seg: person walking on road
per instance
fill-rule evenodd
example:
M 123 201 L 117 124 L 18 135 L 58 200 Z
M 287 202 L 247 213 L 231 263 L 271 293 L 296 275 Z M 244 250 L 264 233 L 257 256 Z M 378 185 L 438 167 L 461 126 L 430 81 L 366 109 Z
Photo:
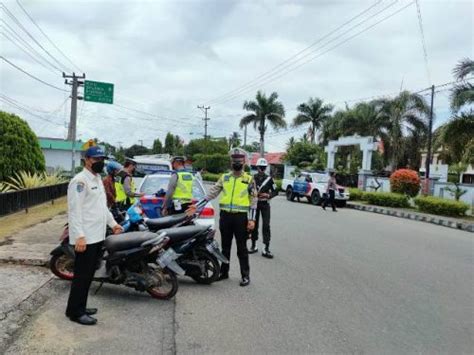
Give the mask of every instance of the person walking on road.
M 257 166 L 258 172 L 254 176 L 257 191 L 258 201 L 256 213 L 256 223 L 255 228 L 252 233 L 252 244 L 249 253 L 254 253 L 258 252 L 257 241 L 258 240 L 260 215 L 262 219 L 262 230 L 264 246 L 262 252 L 262 256 L 269 258 L 273 258 L 273 254 L 270 250 L 271 233 L 270 228 L 270 205 L 269 201 L 277 194 L 276 190 L 276 186 L 271 176 L 267 175 L 265 172 L 268 166 L 266 159 L 260 158 L 257 162 Z
M 255 213 L 257 205 L 257 196 L 256 187 L 254 182 L 252 176 L 243 171 L 246 154 L 243 150 L 237 148 L 231 150 L 229 154 L 231 159 L 231 171 L 221 176 L 215 185 L 211 187 L 209 193 L 205 198 L 208 202 L 218 197 L 222 191 L 222 195 L 220 201 L 220 216 L 219 225 L 221 236 L 222 252 L 230 262 L 232 239 L 235 237 L 237 248 L 237 254 L 239 259 L 241 274 L 240 286 L 247 286 L 250 282 L 250 271 L 248 251 L 246 243 L 250 231 L 254 230 L 255 224 Z M 222 264 L 219 280 L 229 279 L 229 264 Z
M 135 184 L 133 180 L 133 174 L 136 169 L 136 162 L 131 160 L 127 160 L 124 165 L 123 169 L 120 174 L 121 176 L 120 180 L 115 184 L 116 192 L 116 201 L 122 209 L 127 209 L 136 202 L 136 197 L 142 197 L 144 193 L 136 193 Z
M 107 201 L 107 205 L 109 209 L 115 207 L 116 199 L 116 191 L 115 186 L 116 178 L 119 173 L 123 168 L 121 164 L 115 161 L 109 161 L 106 166 L 107 176 L 103 180 Z
M 67 193 L 68 211 L 69 243 L 75 247 L 74 275 L 71 285 L 66 311 L 66 315 L 70 320 L 83 325 L 93 325 L 97 323 L 97 318 L 90 317 L 98 311 L 94 308 L 86 308 L 89 289 L 101 254 L 103 241 L 105 239 L 107 225 L 112 229 L 114 234 L 122 233 L 122 227 L 117 224 L 108 208 L 104 186 L 100 174 L 103 170 L 105 154 L 100 147 L 94 146 L 87 149 L 84 162 L 84 169 L 72 179 L 69 184 Z
M 185 170 L 185 158 L 180 156 L 172 158 L 172 167 L 174 171 L 171 176 L 169 182 L 165 198 L 163 202 L 162 213 L 163 216 L 184 212 L 191 204 L 193 195 L 192 194 L 194 179 L 195 178 L 192 173 Z
M 337 185 L 335 176 L 335 172 L 331 171 L 329 174 L 329 179 L 327 184 L 326 193 L 326 197 L 323 202 L 321 207 L 325 210 L 327 205 L 330 203 L 334 212 L 337 212 L 335 204 L 335 193 L 337 189 Z

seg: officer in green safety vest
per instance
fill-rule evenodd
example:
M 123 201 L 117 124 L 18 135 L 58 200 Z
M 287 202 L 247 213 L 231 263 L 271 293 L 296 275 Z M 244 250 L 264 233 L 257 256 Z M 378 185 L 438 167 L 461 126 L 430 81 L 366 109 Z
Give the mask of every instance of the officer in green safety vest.
M 136 162 L 131 160 L 127 160 L 124 165 L 122 171 L 118 175 L 118 181 L 115 182 L 116 196 L 116 204 L 121 208 L 127 209 L 136 202 L 136 197 L 140 197 L 143 196 L 143 193 L 136 193 L 136 189 L 135 184 L 132 177 L 134 172 L 136 168 Z
M 184 212 L 191 204 L 193 196 L 192 193 L 194 178 L 193 174 L 185 170 L 185 157 L 177 156 L 171 160 L 172 167 L 174 171 L 170 178 L 165 198 L 163 203 L 162 214 L 164 216 Z
M 218 197 L 222 191 L 222 195 L 220 201 L 220 217 L 219 226 L 221 235 L 222 253 L 230 260 L 232 242 L 233 236 L 236 239 L 237 253 L 239 259 L 241 274 L 240 286 L 247 286 L 250 282 L 250 272 L 248 250 L 246 244 L 249 234 L 255 227 L 255 213 L 258 201 L 255 183 L 252 176 L 244 171 L 246 152 L 237 148 L 230 151 L 231 163 L 231 171 L 222 175 L 214 186 L 210 188 L 206 200 L 210 201 Z M 221 268 L 221 272 L 219 280 L 229 279 L 229 264 L 222 264 Z

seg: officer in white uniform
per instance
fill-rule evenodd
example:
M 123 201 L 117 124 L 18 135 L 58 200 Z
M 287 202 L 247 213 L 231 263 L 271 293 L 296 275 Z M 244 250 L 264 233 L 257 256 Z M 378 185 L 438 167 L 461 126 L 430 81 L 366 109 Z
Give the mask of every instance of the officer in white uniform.
M 75 246 L 74 277 L 72 281 L 66 312 L 66 316 L 72 321 L 85 325 L 94 325 L 98 321 L 90 315 L 97 313 L 97 309 L 86 307 L 89 289 L 91 284 L 98 261 L 101 256 L 102 245 L 105 238 L 107 225 L 112 228 L 115 235 L 123 230 L 114 219 L 107 207 L 106 195 L 100 174 L 103 170 L 105 154 L 100 147 L 95 146 L 86 149 L 84 169 L 72 179 L 69 185 L 67 194 L 68 206 L 69 240 L 70 244 Z

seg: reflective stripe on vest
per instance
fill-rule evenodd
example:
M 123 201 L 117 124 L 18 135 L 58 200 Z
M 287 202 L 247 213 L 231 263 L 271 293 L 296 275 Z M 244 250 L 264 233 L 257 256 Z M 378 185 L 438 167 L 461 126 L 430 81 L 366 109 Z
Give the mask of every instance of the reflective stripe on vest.
M 251 176 L 244 172 L 240 177 L 235 177 L 233 174 L 229 173 L 222 176 L 223 192 L 220 202 L 220 209 L 229 212 L 248 212 L 251 204 L 250 200 L 251 200 L 249 189 L 252 180 Z
M 174 192 L 172 198 L 178 200 L 182 203 L 186 203 L 191 202 L 193 196 L 192 193 L 192 189 L 193 185 L 194 177 L 191 173 L 182 171 L 177 171 L 177 185 Z
M 128 197 L 126 194 L 123 183 L 119 182 L 115 182 L 116 196 L 116 202 L 119 203 L 126 203 L 128 198 L 128 203 L 131 204 L 135 203 L 135 198 L 133 197 Z M 135 185 L 132 177 L 130 183 L 130 188 L 132 193 L 135 193 Z

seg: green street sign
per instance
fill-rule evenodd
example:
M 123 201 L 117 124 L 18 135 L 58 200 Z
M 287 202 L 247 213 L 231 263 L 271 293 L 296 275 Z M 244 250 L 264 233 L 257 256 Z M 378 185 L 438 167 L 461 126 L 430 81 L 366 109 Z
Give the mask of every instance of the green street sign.
M 98 82 L 95 81 L 85 80 L 84 89 L 84 100 L 87 101 L 101 103 L 113 104 L 114 85 L 110 83 Z

